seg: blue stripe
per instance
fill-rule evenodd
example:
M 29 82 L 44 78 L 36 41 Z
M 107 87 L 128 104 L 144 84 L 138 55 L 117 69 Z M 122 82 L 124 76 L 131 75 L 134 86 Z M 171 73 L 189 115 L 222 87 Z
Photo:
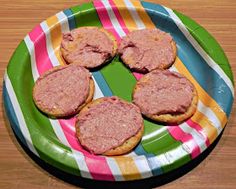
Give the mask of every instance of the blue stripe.
M 97 82 L 98 85 L 102 92 L 104 96 L 113 96 L 112 92 L 109 87 L 103 76 L 100 72 L 101 71 L 96 71 L 92 72 L 92 74 L 93 76 Z
M 141 143 L 134 149 L 136 150 L 134 150 L 137 155 L 143 155 L 147 158 L 150 169 L 151 167 L 152 173 L 155 176 L 162 174 L 163 172 L 161 168 L 161 164 L 154 158 L 156 156 L 152 154 L 148 154 L 144 149 Z
M 219 105 L 228 116 L 229 116 L 231 109 L 233 101 L 233 97 L 230 89 L 222 78 L 213 70 L 196 50 L 184 35 L 179 29 L 175 23 L 170 17 L 167 11 L 160 5 L 155 4 L 146 2 L 142 2 L 143 7 L 146 9 L 148 14 L 157 28 L 159 28 L 164 31 L 169 32 L 173 37 L 177 44 L 178 50 L 178 56 L 194 78 L 201 86 Z
M 68 19 L 70 31 L 71 30 L 73 29 L 76 28 L 76 25 L 72 11 L 69 9 L 67 9 L 63 11 L 65 15 L 66 15 Z
M 104 96 L 112 96 L 112 93 L 108 85 L 103 76 L 100 72 L 101 71 L 93 71 L 92 74 L 96 81 Z M 74 15 L 72 11 L 69 9 L 67 9 L 63 11 L 66 16 L 67 16 L 70 30 L 72 30 L 76 28 L 76 24 Z
M 150 166 L 153 175 L 159 175 L 163 172 L 162 171 L 160 167 L 160 164 L 159 164 L 152 159 L 151 157 L 152 157 L 156 156 L 153 154 L 149 154 L 145 151 L 140 143 L 134 150 L 137 155 L 143 155 L 147 158 L 149 166 Z M 93 71 L 92 74 L 96 81 L 104 96 L 113 96 L 113 94 L 111 90 L 103 76 L 100 71 Z M 70 14 L 63 12 L 65 13 L 68 18 L 70 29 L 70 30 L 74 29 L 76 25 L 75 24 L 75 19 L 71 11 L 70 10 Z M 148 158 L 149 157 L 151 158 Z
M 28 146 L 24 137 L 21 131 L 18 120 L 17 119 L 13 106 L 11 101 L 6 87 L 5 82 L 3 82 L 3 100 L 6 113 L 7 116 L 9 120 L 10 124 L 13 129 L 15 133 L 23 144 L 27 147 L 28 147 Z

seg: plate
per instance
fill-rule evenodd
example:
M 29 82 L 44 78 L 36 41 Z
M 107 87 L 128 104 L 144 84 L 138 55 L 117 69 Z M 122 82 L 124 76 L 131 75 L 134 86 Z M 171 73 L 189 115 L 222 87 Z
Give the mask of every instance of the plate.
M 67 173 L 96 180 L 122 181 L 127 180 L 137 180 L 163 174 L 182 166 L 191 161 L 198 156 L 211 145 L 226 125 L 232 106 L 234 97 L 233 76 L 229 63 L 223 51 L 217 42 L 205 29 L 183 14 L 160 5 L 137 0 L 102 0 L 77 6 L 60 12 L 39 24 L 24 38 L 16 49 L 9 63 L 5 73 L 3 89 L 4 106 L 12 128 L 21 142 L 37 156 L 47 163 Z M 62 33 L 82 26 L 94 26 L 103 27 L 113 33 L 118 41 L 130 31 L 147 28 L 159 28 L 171 34 L 177 44 L 178 52 L 176 61 L 170 69 L 181 73 L 187 77 L 195 86 L 199 95 L 199 100 L 196 113 L 184 123 L 172 126 L 162 125 L 145 120 L 145 132 L 139 145 L 130 153 L 126 155 L 114 157 L 95 156 L 82 149 L 75 136 L 75 118 L 67 119 L 50 119 L 41 113 L 35 106 L 32 99 L 32 88 L 37 78 L 47 70 L 63 63 L 59 50 Z M 131 93 L 136 82 L 142 75 L 130 72 L 120 61 L 118 56 L 111 63 L 92 73 L 95 83 L 95 98 L 115 95 L 131 102 Z

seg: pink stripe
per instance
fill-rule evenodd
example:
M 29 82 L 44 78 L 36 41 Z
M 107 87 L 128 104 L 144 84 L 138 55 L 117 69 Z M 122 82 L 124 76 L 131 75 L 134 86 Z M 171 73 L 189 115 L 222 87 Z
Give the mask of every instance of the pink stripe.
M 62 119 L 60 119 L 59 122 L 68 141 L 72 148 L 81 151 L 85 154 L 85 161 L 87 165 L 90 172 L 94 179 L 101 180 L 109 180 L 113 181 L 115 179 L 114 178 L 105 158 L 97 156 L 93 156 L 91 155 L 82 148 L 81 147 L 78 143 L 78 141 L 75 136 L 75 131 L 73 127 L 74 127 L 75 123 L 75 118 L 73 118 L 68 120 Z M 39 74 L 41 75 L 46 71 L 52 68 L 53 66 L 48 54 L 47 50 L 46 41 L 46 37 L 40 25 L 37 25 L 29 34 L 29 36 L 31 40 L 34 44 L 35 52 L 36 64 Z
M 169 126 L 168 129 L 171 135 L 177 140 L 182 142 L 183 143 L 188 144 L 188 145 L 190 148 L 192 158 L 193 158 L 200 154 L 200 149 L 196 142 L 194 140 L 191 134 L 188 134 L 184 132 L 177 126 Z M 95 1 L 94 4 L 96 8 L 100 18 L 100 20 L 105 28 L 109 28 L 112 27 L 114 31 L 115 29 L 112 24 L 106 9 L 108 7 L 106 7 L 99 1 Z M 120 25 L 126 34 L 130 32 L 129 31 L 124 22 L 116 6 L 112 0 L 109 0 L 109 2 L 116 17 Z M 138 81 L 143 75 L 144 74 L 136 73 L 138 72 L 133 72 L 133 74 Z M 118 34 L 117 31 L 116 34 Z M 99 15 L 102 14 L 104 15 Z
M 59 123 L 64 126 L 63 128 L 64 132 L 65 132 L 71 135 L 71 136 L 75 136 L 75 132 L 76 132 L 75 128 L 75 124 L 76 118 L 74 117 L 70 119 L 58 119 Z
M 120 14 L 118 9 L 115 4 L 112 0 L 109 0 L 109 2 L 116 17 L 120 25 L 125 33 L 128 34 L 129 32 L 126 25 L 125 26 L 125 21 L 124 23 L 123 19 Z
M 38 72 L 40 75 L 44 73 L 46 71 L 52 68 L 53 67 L 50 59 L 47 52 L 46 41 L 46 37 L 40 25 L 37 25 L 29 34 L 29 36 L 32 42 L 34 43 L 35 53 L 36 64 Z
M 93 155 L 88 152 L 82 148 L 78 141 L 78 140 L 75 135 L 75 132 L 73 136 L 69 133 L 66 132 L 68 123 L 65 123 L 65 121 L 61 121 L 63 122 L 60 122 L 61 126 L 67 140 L 72 148 L 84 154 L 85 160 L 86 163 L 92 177 L 97 180 L 106 180 L 113 181 L 115 180 L 110 169 L 107 164 L 105 157 Z M 72 122 L 75 121 L 75 119 L 72 121 Z M 73 124 L 74 126 L 75 122 Z
M 196 123 L 194 122 L 190 119 L 185 122 L 188 124 L 188 125 L 196 130 L 197 130 L 197 132 L 201 134 L 205 140 L 205 143 L 207 147 L 210 145 L 210 142 L 207 136 L 202 129 L 201 126 L 200 126 Z
M 198 156 L 201 152 L 199 147 L 195 141 L 194 140 L 192 136 L 192 135 L 189 134 L 182 131 L 181 128 L 180 129 L 178 125 L 174 126 L 167 126 L 169 132 L 175 140 L 181 141 L 184 145 L 185 143 L 189 149 L 189 150 L 191 154 L 192 159 Z
M 123 20 L 122 16 L 120 14 L 118 9 L 115 4 L 112 0 L 109 0 L 109 2 L 116 17 L 120 25 L 125 33 L 128 34 L 129 32 L 129 31 Z M 143 74 L 135 72 L 132 72 L 134 76 L 136 79 L 137 80 L 142 79 L 140 78 L 144 75 Z
M 102 22 L 103 27 L 113 33 L 119 43 L 120 39 L 121 41 L 121 37 L 116 30 L 112 24 L 111 20 L 110 19 L 107 11 L 106 8 L 101 1 L 95 1 L 93 2 L 96 9 L 101 22 Z M 120 15 L 118 10 L 115 5 L 113 1 L 108 1 L 111 3 L 113 11 L 116 16 L 118 21 L 126 34 L 129 33 L 129 32 L 121 16 Z M 142 74 L 135 72 L 133 72 L 134 77 L 138 80 L 142 77 Z
M 101 22 L 102 22 L 103 27 L 108 30 L 115 36 L 117 41 L 121 41 L 119 40 L 121 39 L 119 35 L 114 28 L 110 20 L 109 16 L 105 7 L 101 1 L 95 1 L 93 2 L 96 9 Z

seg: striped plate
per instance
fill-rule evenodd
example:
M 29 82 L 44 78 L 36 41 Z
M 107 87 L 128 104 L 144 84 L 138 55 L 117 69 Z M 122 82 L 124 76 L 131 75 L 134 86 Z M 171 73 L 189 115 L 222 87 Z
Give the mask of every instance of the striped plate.
M 146 178 L 162 174 L 180 167 L 198 156 L 217 138 L 226 124 L 231 110 L 234 96 L 233 75 L 227 59 L 222 49 L 213 37 L 203 28 L 183 14 L 160 5 L 134 0 L 102 0 L 77 6 L 60 12 L 39 24 L 24 38 L 15 51 L 8 65 L 4 78 L 3 93 L 5 109 L 13 129 L 22 143 L 41 159 L 59 169 L 71 174 L 97 180 L 121 181 Z M 59 51 L 62 33 L 82 26 L 96 26 L 103 27 L 113 33 L 118 41 L 130 31 L 146 28 L 159 28 L 171 34 L 176 42 L 178 49 L 178 56 L 174 65 L 170 68 L 183 74 L 194 83 L 199 95 L 199 100 L 197 110 L 193 117 L 180 125 L 170 126 L 164 126 L 145 120 L 145 132 L 141 142 L 129 155 L 114 157 L 94 156 L 82 149 L 75 136 L 74 119 L 50 119 L 37 110 L 32 99 L 32 87 L 39 76 L 52 67 L 63 64 Z M 100 70 L 92 73 L 95 84 L 95 98 L 116 95 L 130 102 L 132 90 L 136 82 L 142 75 L 130 72 L 119 60 L 119 58 L 115 58 L 111 63 Z

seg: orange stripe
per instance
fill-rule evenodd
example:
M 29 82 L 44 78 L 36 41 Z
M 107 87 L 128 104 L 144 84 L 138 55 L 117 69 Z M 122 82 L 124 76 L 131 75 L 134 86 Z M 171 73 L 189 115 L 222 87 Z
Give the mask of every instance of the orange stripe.
M 142 178 L 140 173 L 137 167 L 134 162 L 133 158 L 125 156 L 118 156 L 120 157 L 115 157 L 115 159 L 122 173 L 122 175 L 125 179 L 126 180 L 133 180 L 140 179 Z
M 175 66 L 178 70 L 178 71 L 184 75 L 193 83 L 196 88 L 198 92 L 199 97 L 204 105 L 210 107 L 212 110 L 216 115 L 221 122 L 222 125 L 224 126 L 227 120 L 227 118 L 225 114 L 219 106 L 202 88 L 198 83 L 192 76 L 178 57 L 176 59 Z M 199 124 L 203 129 L 203 130 L 208 137 L 210 142 L 212 143 L 217 136 L 217 130 L 211 122 L 205 115 L 198 111 L 196 111 L 196 112 L 192 118 L 192 120 Z M 146 27 L 147 28 L 156 28 L 149 17 L 146 13 L 145 9 L 144 9 L 139 1 L 131 0 L 130 0 L 136 8 L 136 10 Z M 133 27 L 133 23 L 131 26 L 130 23 L 132 22 L 127 22 L 126 24 L 128 28 Z M 120 2 L 122 0 L 116 0 L 116 3 Z M 133 19 L 131 16 L 129 18 Z M 122 18 L 125 19 L 125 17 Z M 137 30 L 137 25 L 136 28 Z
M 213 111 L 220 121 L 222 127 L 226 124 L 227 120 L 227 118 L 225 114 L 217 103 L 212 99 L 198 83 L 193 77 L 178 57 L 176 59 L 175 66 L 178 70 L 178 71 L 184 75 L 193 83 L 196 88 L 198 92 L 199 98 L 205 106 L 210 108 Z M 217 136 L 218 135 L 217 130 L 208 118 L 203 114 L 197 110 L 195 114 L 193 115 L 192 120 L 200 125 L 203 129 L 203 131 L 206 135 L 211 143 L 214 141 Z M 136 9 L 146 28 L 156 28 L 149 17 L 146 13 L 140 2 L 138 1 L 131 0 L 131 1 L 136 8 Z M 125 23 L 129 30 L 133 30 L 134 25 L 134 21 L 130 13 L 125 12 L 128 15 L 124 15 L 124 12 L 123 8 L 118 10 L 120 11 L 120 12 L 125 22 Z M 120 4 L 123 6 L 125 6 L 124 2 L 120 0 L 115 0 L 116 5 Z M 137 25 L 135 23 L 135 29 L 137 29 Z M 127 19 L 128 21 L 125 20 Z
M 51 16 L 53 17 L 48 18 L 46 21 L 47 24 L 50 29 L 50 33 L 52 46 L 56 56 L 60 64 L 63 65 L 64 63 L 64 62 L 60 55 L 60 49 L 59 51 L 61 41 L 62 39 L 62 35 L 60 22 L 59 22 L 57 17 L 55 16 Z
M 175 62 L 174 65 L 178 70 L 180 73 L 184 75 L 193 83 L 197 90 L 199 97 L 199 98 L 205 106 L 209 107 L 215 114 L 220 121 L 221 123 L 221 124 L 222 129 L 225 125 L 227 121 L 227 117 L 225 113 L 221 108 L 216 102 L 215 100 L 211 98 L 208 94 L 198 83 L 193 77 L 190 73 L 186 68 L 179 58 L 177 57 Z
M 137 28 L 137 26 L 130 13 L 128 9 L 127 9 L 125 4 L 123 0 L 113 0 L 113 2 L 114 2 L 116 6 L 119 11 L 120 15 L 122 16 L 123 20 L 124 21 L 126 26 L 129 26 L 129 28 L 127 28 L 131 31 L 136 30 Z
M 141 2 L 136 0 L 130 0 L 131 3 L 136 7 L 136 11 L 144 24 L 145 24 L 146 28 L 156 28 L 151 19 L 147 14 L 145 10 L 141 4 Z
M 215 101 L 216 100 L 212 99 L 198 83 L 189 72 L 179 58 L 177 56 L 176 60 L 175 64 L 174 64 L 179 71 L 181 73 L 187 77 L 193 83 L 197 89 L 199 96 L 199 98 L 205 106 L 209 107 L 216 115 L 220 121 L 221 122 L 221 126 L 224 127 L 227 121 L 227 118 L 225 114 L 220 107 Z M 136 11 L 139 13 L 142 12 L 142 17 L 140 16 L 143 22 L 147 28 L 156 28 L 155 25 L 154 25 L 139 1 L 131 0 L 130 0 L 135 7 L 136 7 Z M 129 28 L 129 23 L 127 23 L 127 27 Z M 204 115 L 205 119 L 209 119 L 205 116 Z M 121 0 L 116 0 L 119 1 Z
M 118 157 L 114 157 L 115 160 L 125 180 L 132 180 L 141 179 L 142 177 L 140 172 L 142 172 L 142 170 L 139 170 L 135 163 L 135 161 L 132 157 L 124 156 L 120 156 Z M 115 4 L 119 12 L 122 17 L 123 21 L 125 21 L 126 17 L 125 19 L 124 16 L 125 16 L 124 13 L 127 13 L 129 16 L 127 18 L 130 21 L 126 21 L 125 24 L 125 25 L 130 24 L 132 24 L 133 27 L 136 28 L 136 24 L 134 21 L 131 23 L 132 17 L 131 16 L 126 8 L 127 7 L 120 8 L 120 4 Z M 113 3 L 119 3 L 119 1 L 117 0 L 115 1 L 113 0 Z M 126 10 L 126 12 L 122 12 L 125 10 Z
M 202 127 L 203 131 L 208 138 L 211 144 L 214 141 L 218 135 L 216 128 L 215 128 L 205 115 L 198 111 L 196 111 L 194 115 L 193 115 L 191 119 L 195 122 L 199 124 Z

